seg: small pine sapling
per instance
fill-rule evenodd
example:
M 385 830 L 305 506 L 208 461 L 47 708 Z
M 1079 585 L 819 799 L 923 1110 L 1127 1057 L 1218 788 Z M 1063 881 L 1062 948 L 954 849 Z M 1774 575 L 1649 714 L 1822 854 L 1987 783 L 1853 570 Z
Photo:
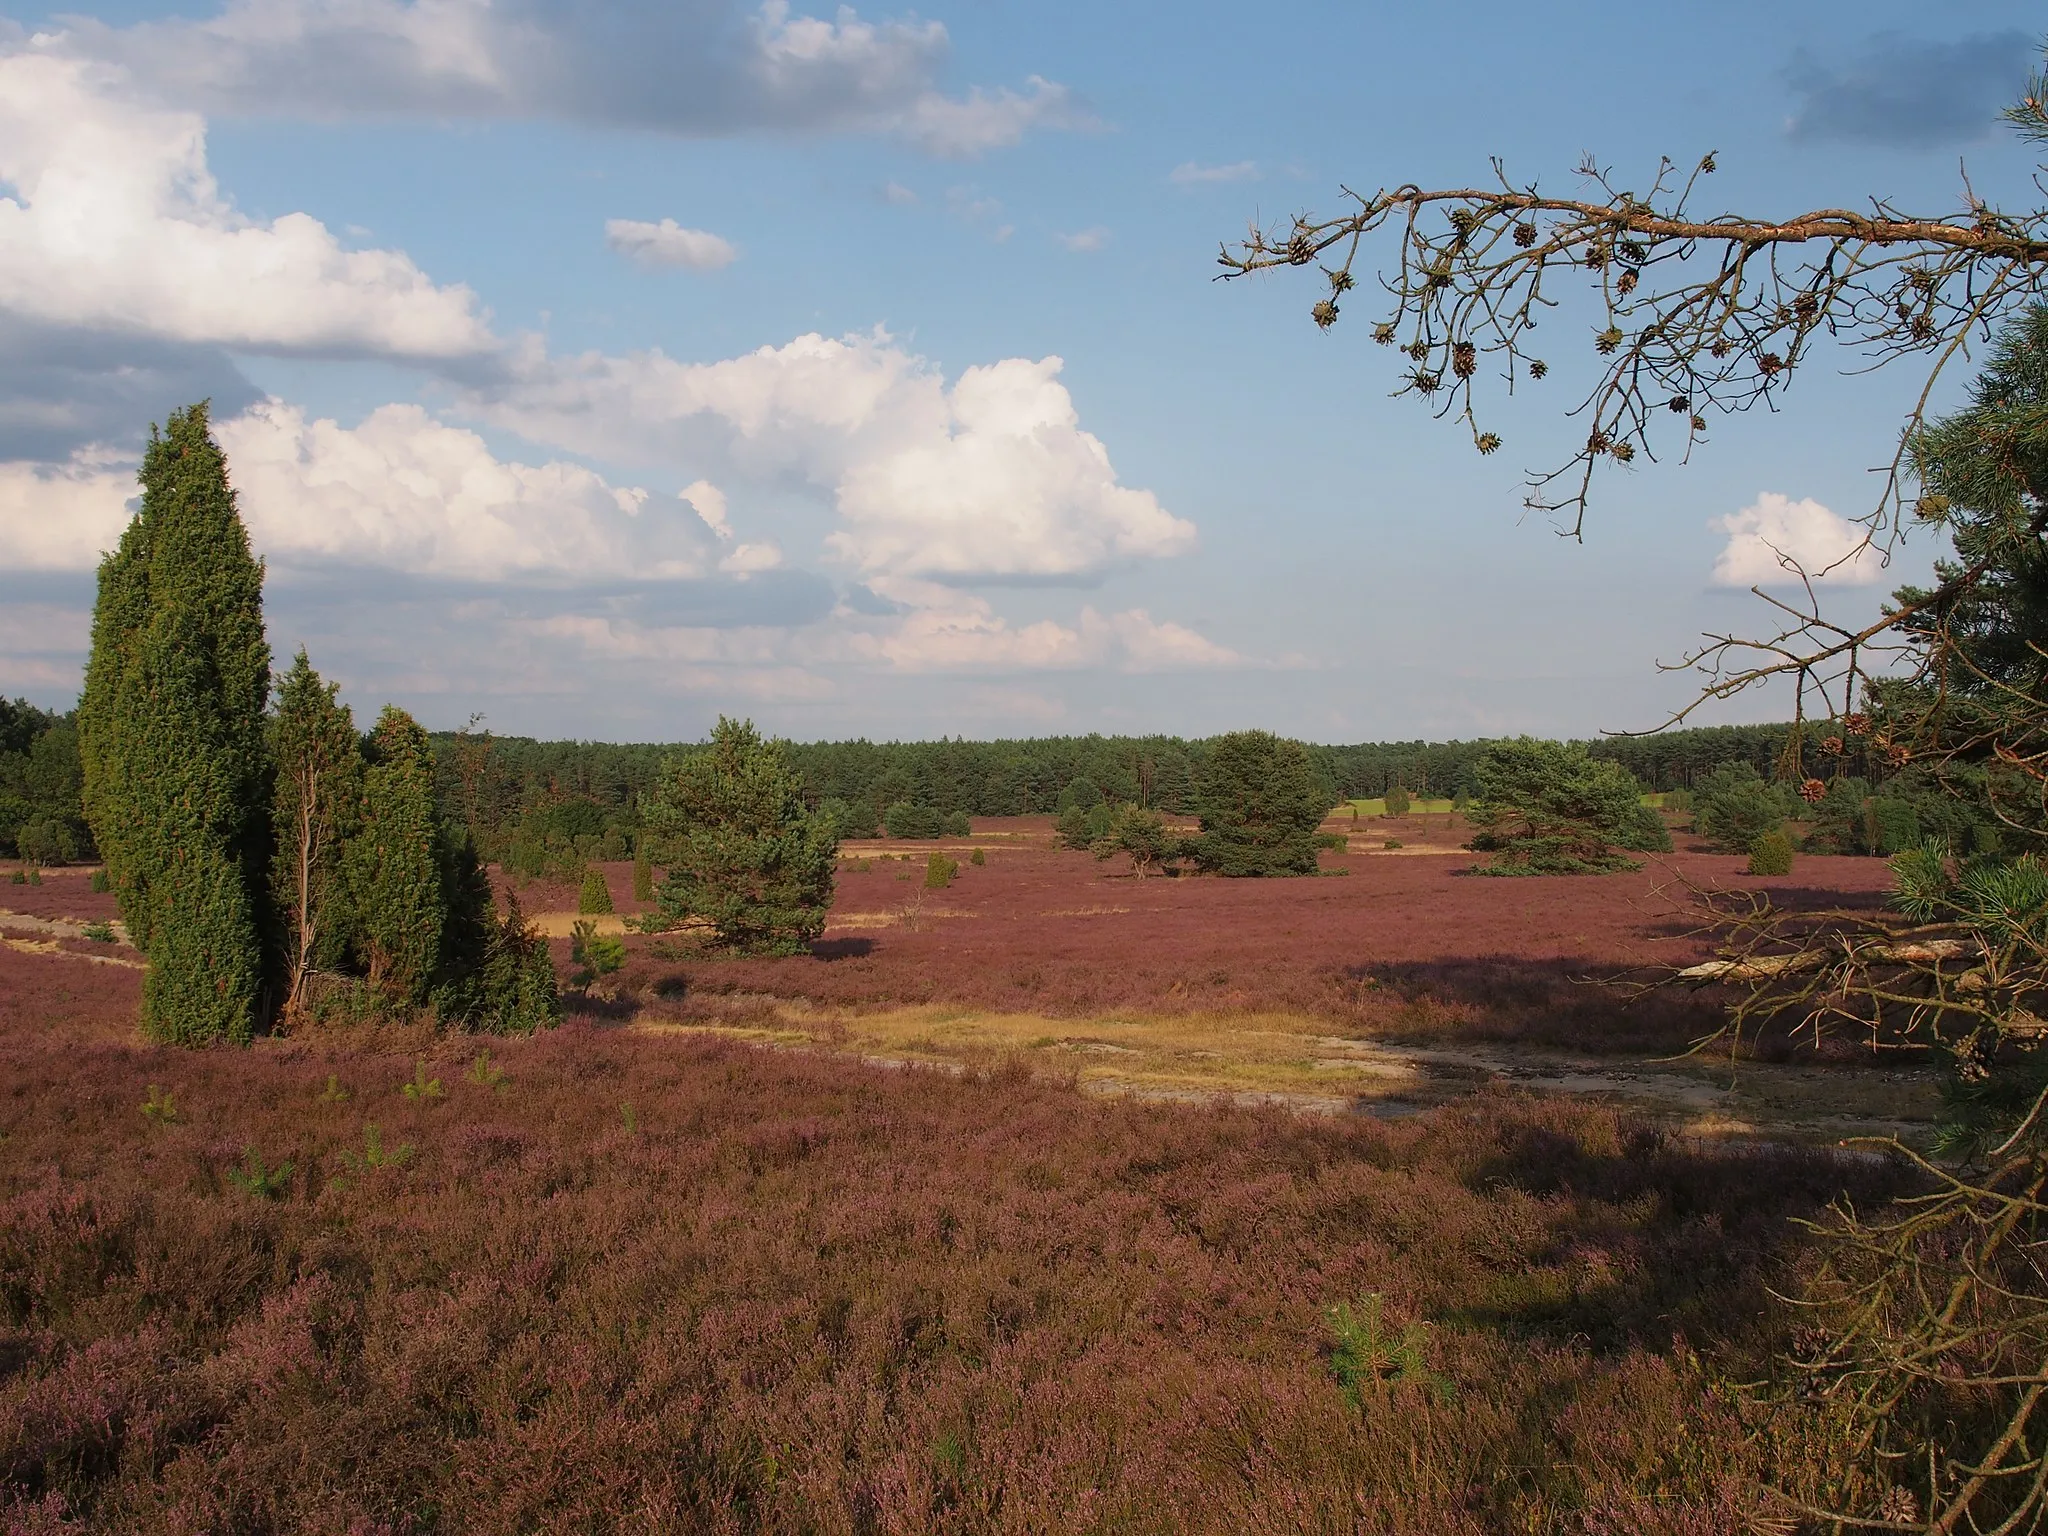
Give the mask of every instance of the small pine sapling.
M 375 1122 L 366 1122 L 364 1128 L 364 1148 L 362 1152 L 344 1151 L 340 1156 L 345 1173 L 366 1174 L 382 1169 L 402 1166 L 412 1158 L 414 1149 L 409 1142 L 388 1150 L 383 1147 L 380 1128 Z
M 505 1089 L 507 1079 L 502 1070 L 492 1061 L 489 1050 L 485 1049 L 478 1054 L 465 1074 L 467 1080 L 474 1085 L 502 1093 Z
M 631 1103 L 625 1103 L 620 1106 L 622 1127 L 628 1135 L 637 1135 L 639 1127 L 636 1113 Z
M 286 1192 L 295 1166 L 289 1159 L 268 1170 L 255 1147 L 246 1147 L 243 1163 L 238 1167 L 231 1167 L 226 1170 L 226 1177 L 233 1186 L 253 1198 L 271 1200 Z
M 85 924 L 81 934 L 85 939 L 97 943 L 114 943 L 116 937 L 111 925 L 104 921 Z
M 148 1095 L 140 1110 L 147 1121 L 158 1125 L 174 1123 L 181 1117 L 174 1101 L 174 1094 L 153 1083 L 148 1086 Z
M 580 985 L 588 986 L 591 981 L 622 969 L 627 959 L 626 945 L 621 937 L 599 933 L 594 919 L 583 919 L 573 924 L 571 953 L 572 961 L 579 969 L 576 979 Z
M 417 1103 L 424 1103 L 443 1097 L 443 1090 L 439 1078 L 429 1078 L 424 1059 L 416 1060 L 413 1080 L 402 1086 L 402 1092 L 407 1099 Z
M 337 1074 L 329 1072 L 325 1087 L 314 1096 L 317 1103 L 336 1105 L 347 1102 L 350 1096 L 348 1090 L 339 1083 Z
M 108 893 L 112 890 L 111 880 L 106 869 L 102 867 L 93 871 L 90 878 L 90 890 L 98 895 Z
M 1415 1384 L 1426 1386 L 1441 1403 L 1449 1403 L 1453 1389 L 1448 1379 L 1430 1369 L 1426 1361 L 1427 1330 L 1420 1324 L 1408 1324 L 1396 1334 L 1385 1326 L 1382 1316 L 1382 1297 L 1377 1293 L 1366 1294 L 1356 1315 L 1348 1304 L 1338 1304 L 1325 1314 L 1333 1336 L 1329 1359 L 1330 1370 L 1349 1404 L 1360 1407 L 1367 1392 L 1377 1393 L 1396 1385 Z

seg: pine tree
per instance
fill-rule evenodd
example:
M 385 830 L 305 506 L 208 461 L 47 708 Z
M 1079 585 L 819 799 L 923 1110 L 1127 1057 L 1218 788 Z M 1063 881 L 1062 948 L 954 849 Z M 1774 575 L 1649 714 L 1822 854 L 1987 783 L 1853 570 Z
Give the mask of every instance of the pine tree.
M 260 1014 L 268 842 L 264 708 L 270 692 L 269 652 L 261 612 L 262 566 L 251 554 L 222 455 L 210 435 L 203 403 L 172 414 L 144 451 L 141 508 L 100 568 L 91 655 L 78 719 L 85 808 L 130 931 L 151 962 L 144 983 L 142 1026 L 153 1038 L 182 1045 L 249 1038 Z
M 314 970 L 332 962 L 346 949 L 346 908 L 341 882 L 342 851 L 360 813 L 363 771 L 361 742 L 347 708 L 336 700 L 336 685 L 323 682 L 302 647 L 277 689 L 277 708 L 271 731 L 274 784 L 272 815 L 276 844 L 270 870 L 272 902 L 280 927 L 287 980 L 286 1014 L 295 1014 L 303 1007 L 305 983 Z
M 1226 876 L 1274 876 L 1316 873 L 1315 833 L 1335 796 L 1318 783 L 1308 751 L 1300 743 L 1255 730 L 1222 735 L 1211 741 L 1199 776 L 1198 795 L 1201 830 L 1192 847 L 1201 868 Z
M 764 742 L 750 723 L 720 718 L 710 746 L 671 762 L 647 809 L 648 825 L 669 852 L 669 873 L 658 890 L 659 914 L 670 925 L 695 916 L 709 921 L 721 943 L 749 951 L 798 954 L 823 931 L 837 867 L 837 834 L 827 818 L 806 809 L 802 782 L 780 742 Z
M 439 971 L 446 904 L 442 885 L 445 855 L 435 814 L 432 751 L 425 731 L 403 710 L 387 705 L 367 742 L 359 827 L 344 854 L 357 932 L 358 956 L 372 984 L 397 1003 L 421 1003 Z

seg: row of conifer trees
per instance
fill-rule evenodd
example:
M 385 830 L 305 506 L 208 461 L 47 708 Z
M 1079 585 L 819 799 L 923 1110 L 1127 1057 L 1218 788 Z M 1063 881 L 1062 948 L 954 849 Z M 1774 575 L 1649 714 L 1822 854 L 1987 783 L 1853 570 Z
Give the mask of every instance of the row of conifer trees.
M 432 754 L 425 731 L 404 711 L 388 706 L 366 737 L 302 651 L 274 687 L 262 610 L 263 565 L 252 554 L 204 402 L 172 415 L 144 453 L 141 506 L 100 570 L 90 658 L 78 718 L 85 808 L 132 941 L 148 958 L 142 1025 L 151 1037 L 179 1045 L 248 1040 L 259 1027 L 329 1011 L 433 1011 L 442 1021 L 501 1032 L 530 1030 L 558 1018 L 556 984 L 544 941 L 525 924 L 513 899 L 502 919 L 473 845 L 435 813 Z

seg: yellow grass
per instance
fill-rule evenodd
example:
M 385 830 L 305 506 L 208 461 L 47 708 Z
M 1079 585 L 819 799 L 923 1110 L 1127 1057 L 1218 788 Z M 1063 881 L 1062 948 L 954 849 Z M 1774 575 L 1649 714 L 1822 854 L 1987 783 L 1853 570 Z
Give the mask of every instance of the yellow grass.
M 1445 1103 L 1497 1080 L 1540 1091 L 1600 1097 L 1674 1121 L 1695 1135 L 1728 1135 L 1766 1129 L 1826 1141 L 1857 1134 L 1901 1134 L 1918 1140 L 1931 1124 L 1935 1095 L 1928 1084 L 1907 1074 L 1846 1068 L 1781 1067 L 1750 1063 L 1732 1071 L 1724 1060 L 1661 1062 L 1579 1057 L 1500 1046 L 1410 1045 L 1333 1035 L 1330 1020 L 1283 1012 L 1166 1015 L 1126 1012 L 1081 1019 L 933 1004 L 857 1014 L 792 1001 L 726 999 L 736 1011 L 730 1024 L 711 1016 L 684 1021 L 644 1015 L 631 1027 L 649 1033 L 712 1033 L 784 1049 L 821 1049 L 875 1060 L 960 1068 L 1018 1058 L 1096 1091 L 1185 1096 L 1272 1095 L 1313 1108 L 1399 1110 Z

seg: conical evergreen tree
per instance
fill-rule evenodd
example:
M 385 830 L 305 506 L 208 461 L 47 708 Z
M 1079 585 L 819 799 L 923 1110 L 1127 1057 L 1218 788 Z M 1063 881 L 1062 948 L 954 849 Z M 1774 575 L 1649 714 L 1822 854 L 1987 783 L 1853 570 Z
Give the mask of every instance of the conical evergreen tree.
M 270 869 L 271 902 L 278 921 L 286 982 L 285 1012 L 294 1015 L 304 1004 L 305 983 L 315 970 L 335 964 L 348 948 L 349 921 L 341 874 L 343 846 L 355 829 L 363 791 L 362 744 L 349 712 L 336 698 L 336 685 L 323 682 L 302 648 L 278 685 L 276 711 L 271 730 L 274 789 L 271 820 L 277 837 Z
M 443 851 L 434 807 L 432 750 L 425 731 L 403 710 L 387 705 L 368 741 L 359 827 L 346 853 L 360 958 L 371 982 L 398 1003 L 423 1003 L 439 968 L 446 906 L 443 890 Z
M 101 567 L 91 656 L 78 718 L 86 810 L 132 935 L 151 960 L 143 995 L 143 1027 L 154 1039 L 185 1044 L 248 1039 L 258 1019 L 264 966 L 261 940 L 268 839 L 264 708 L 270 692 L 269 654 L 261 613 L 262 565 L 252 556 L 220 450 L 210 436 L 205 403 L 172 414 L 144 452 L 141 508 Z

